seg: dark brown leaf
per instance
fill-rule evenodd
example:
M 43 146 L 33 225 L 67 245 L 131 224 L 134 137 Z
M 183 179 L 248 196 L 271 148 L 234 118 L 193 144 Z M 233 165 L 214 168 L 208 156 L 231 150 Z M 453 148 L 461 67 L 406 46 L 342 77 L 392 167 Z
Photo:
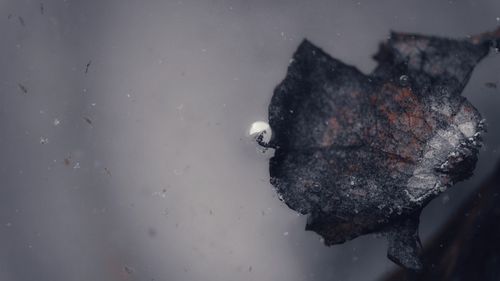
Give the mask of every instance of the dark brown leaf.
M 326 246 L 341 243 L 363 234 L 377 232 L 385 234 L 389 241 L 388 257 L 408 269 L 419 270 L 423 267 L 419 257 L 418 219 L 422 208 L 432 199 L 455 183 L 469 177 L 474 169 L 484 127 L 481 115 L 461 94 L 476 64 L 489 53 L 491 46 L 500 44 L 500 30 L 481 34 L 470 39 L 457 40 L 413 34 L 392 33 L 389 40 L 383 42 L 374 58 L 379 64 L 369 76 L 330 56 L 307 40 L 302 42 L 295 53 L 285 78 L 276 88 L 269 107 L 269 121 L 272 131 L 270 143 L 262 145 L 276 149 L 270 161 L 271 182 L 289 208 L 310 216 L 306 228 L 323 236 Z

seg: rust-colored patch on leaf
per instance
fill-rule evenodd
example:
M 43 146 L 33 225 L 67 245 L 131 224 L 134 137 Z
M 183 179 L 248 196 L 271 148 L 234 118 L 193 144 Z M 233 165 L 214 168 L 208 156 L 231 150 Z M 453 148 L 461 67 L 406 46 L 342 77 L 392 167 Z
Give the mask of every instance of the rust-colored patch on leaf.
M 325 133 L 323 136 L 323 140 L 321 144 L 322 147 L 326 147 L 331 146 L 334 142 L 337 135 L 341 129 L 341 127 L 336 117 L 331 117 L 327 122 L 327 128 Z

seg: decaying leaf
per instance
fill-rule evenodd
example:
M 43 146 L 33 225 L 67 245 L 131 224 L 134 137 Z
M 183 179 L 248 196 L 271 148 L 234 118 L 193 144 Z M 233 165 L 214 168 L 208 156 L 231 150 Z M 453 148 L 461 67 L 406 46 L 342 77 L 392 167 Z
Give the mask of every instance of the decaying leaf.
M 371 74 L 365 75 L 355 68 L 333 58 L 307 40 L 302 42 L 295 53 L 285 78 L 276 88 L 269 107 L 269 123 L 273 132 L 269 143 L 258 140 L 261 145 L 276 149 L 270 161 L 271 182 L 286 204 L 292 209 L 309 216 L 306 229 L 314 231 L 323 237 L 326 245 L 338 244 L 367 233 L 384 233 L 389 241 L 388 258 L 411 270 L 420 270 L 422 266 L 419 256 L 421 246 L 418 236 L 419 215 L 423 207 L 432 199 L 455 183 L 471 176 L 475 165 L 484 127 L 480 114 L 461 94 L 476 64 L 489 53 L 491 48 L 500 45 L 500 28 L 494 32 L 486 33 L 463 40 L 457 40 L 413 34 L 394 33 L 382 44 L 374 58 L 379 64 Z

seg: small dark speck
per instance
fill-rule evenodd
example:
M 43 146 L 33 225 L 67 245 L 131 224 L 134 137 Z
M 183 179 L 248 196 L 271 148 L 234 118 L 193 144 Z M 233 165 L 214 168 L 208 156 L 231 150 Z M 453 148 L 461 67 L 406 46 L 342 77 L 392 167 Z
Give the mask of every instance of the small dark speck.
M 210 215 L 213 215 L 214 213 L 212 209 L 210 209 L 209 212 Z
M 42 3 L 44 2 L 40 3 L 40 12 L 43 16 L 44 12 L 44 3 Z
M 89 69 L 90 66 L 92 61 L 90 59 L 86 65 L 85 72 L 86 75 L 88 73 Z
M 148 230 L 148 235 L 152 238 L 156 237 L 157 233 L 156 229 L 152 228 L 151 226 Z
M 251 272 L 253 268 L 251 267 L 253 266 L 249 266 L 248 271 Z
M 105 167 L 104 170 L 108 176 L 111 176 L 111 173 L 109 169 Z
M 25 23 L 24 19 L 20 16 L 18 16 L 19 23 L 24 27 L 25 27 Z
M 18 86 L 21 91 L 25 94 L 29 92 L 28 91 L 27 87 L 20 83 L 18 83 Z
M 487 82 L 486 81 L 485 86 L 492 89 L 497 89 L 497 83 L 493 82 Z
M 9 21 L 12 17 L 12 14 L 8 14 L 7 20 L 8 19 Z
M 64 160 L 64 164 L 65 166 L 69 166 L 71 163 L 70 159 L 69 158 L 65 158 Z
M 92 126 L 92 122 L 93 124 L 92 120 L 86 117 L 83 117 L 83 118 L 86 122 L 87 123 Z
M 124 271 L 128 274 L 130 275 L 134 273 L 134 269 L 130 267 L 125 265 L 124 267 Z

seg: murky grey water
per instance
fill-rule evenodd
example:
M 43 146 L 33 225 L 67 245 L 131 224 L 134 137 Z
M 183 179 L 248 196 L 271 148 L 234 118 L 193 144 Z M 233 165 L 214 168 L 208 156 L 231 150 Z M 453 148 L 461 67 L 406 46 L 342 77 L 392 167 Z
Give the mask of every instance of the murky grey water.
M 150 1 L 2 0 L 0 4 L 0 130 L 1 175 L 0 223 L 0 280 L 273 280 L 374 280 L 396 267 L 385 258 L 386 241 L 369 235 L 332 248 L 324 247 L 316 234 L 304 231 L 305 217 L 298 216 L 279 201 L 269 183 L 267 158 L 246 135 L 251 122 L 267 119 L 267 108 L 274 86 L 284 77 L 290 56 L 304 36 L 332 55 L 367 72 L 375 66 L 371 57 L 381 40 L 393 30 L 458 37 L 490 30 L 500 23 L 500 1 L 481 1 Z M 488 121 L 489 129 L 475 176 L 438 198 L 423 212 L 421 232 L 424 241 L 432 235 L 452 210 L 491 170 L 500 153 L 500 112 L 500 91 L 484 86 L 488 82 L 500 82 L 500 55 L 492 55 L 477 67 L 465 93 Z

